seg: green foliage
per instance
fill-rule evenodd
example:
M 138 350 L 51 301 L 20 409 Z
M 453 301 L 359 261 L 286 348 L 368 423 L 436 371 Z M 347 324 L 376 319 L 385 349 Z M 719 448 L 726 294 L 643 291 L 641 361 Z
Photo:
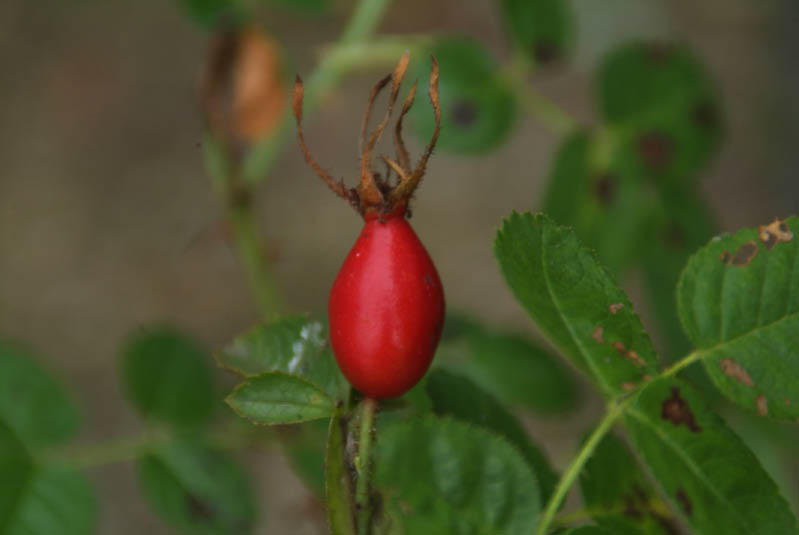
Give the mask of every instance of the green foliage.
M 656 358 L 651 343 L 628 299 L 588 250 L 579 243 L 572 230 L 556 226 L 547 216 L 515 213 L 505 221 L 495 240 L 495 252 L 505 279 L 516 297 L 541 329 L 563 353 L 595 380 L 606 395 L 620 394 L 637 384 L 648 375 L 654 375 Z
M 56 533 L 67 535 L 85 535 L 94 532 L 96 505 L 93 490 L 83 476 L 69 469 L 39 465 L 10 427 L 0 422 L 0 473 L 2 480 L 0 487 L 0 533 L 7 535 L 18 535 Z
M 5 344 L 0 341 L 0 423 L 10 427 L 19 439 L 30 446 L 50 445 L 64 441 L 74 434 L 78 426 L 78 412 L 72 401 L 62 387 L 36 365 L 31 357 Z
M 182 7 L 189 16 L 202 26 L 211 29 L 223 24 L 230 23 L 242 23 L 245 19 L 245 15 L 239 4 L 236 0 L 181 0 Z
M 668 535 L 677 529 L 665 505 L 660 499 L 646 476 L 637 465 L 631 452 L 624 443 L 612 434 L 607 434 L 596 448 L 580 475 L 580 484 L 584 504 L 587 509 L 596 513 L 592 515 L 599 524 L 615 533 L 639 533 Z
M 433 410 L 436 414 L 455 417 L 492 431 L 502 436 L 514 445 L 525 458 L 536 476 L 540 488 L 542 501 L 548 500 L 557 482 L 558 478 L 545 455 L 530 439 L 522 424 L 490 394 L 483 391 L 470 380 L 441 369 L 436 369 L 429 374 L 426 383 L 426 388 L 433 404 Z
M 379 426 L 379 439 L 377 445 L 375 483 L 382 493 L 389 524 L 388 533 L 434 533 L 442 535 L 452 533 L 511 534 L 532 533 L 539 517 L 539 492 L 535 477 L 526 461 L 516 449 L 494 433 L 457 421 L 429 416 L 424 418 Z
M 342 400 L 348 391 L 348 384 L 338 368 L 327 340 L 326 329 L 321 322 L 297 316 L 281 318 L 269 324 L 262 324 L 255 327 L 248 332 L 235 338 L 232 343 L 217 354 L 217 361 L 224 367 L 245 377 L 251 377 L 266 372 L 280 372 L 303 379 L 324 391 L 332 400 Z
M 169 327 L 156 327 L 140 331 L 128 340 L 123 349 L 122 374 L 123 386 L 128 398 L 136 407 L 144 419 L 158 421 L 182 428 L 202 425 L 208 421 L 213 410 L 214 392 L 208 356 L 193 339 Z
M 437 147 L 444 150 L 462 153 L 471 153 L 485 151 L 496 146 L 507 134 L 513 125 L 516 106 L 514 95 L 503 78 L 495 61 L 479 42 L 463 37 L 452 37 L 439 39 L 428 52 L 437 58 L 440 68 L 439 92 L 442 109 L 441 132 Z M 411 111 L 412 118 L 419 135 L 426 142 L 432 134 L 434 125 L 434 116 L 431 104 L 419 91 L 418 101 Z M 427 73 L 418 69 L 415 75 L 421 80 L 427 80 Z
M 330 417 L 334 406 L 333 401 L 317 387 L 304 379 L 279 372 L 266 372 L 249 379 L 239 385 L 226 399 L 227 404 L 240 416 L 247 418 L 257 424 L 267 425 L 295 423 Z
M 686 332 L 699 351 L 708 373 L 720 390 L 735 403 L 776 419 L 796 419 L 799 415 L 799 299 L 799 260 L 799 218 L 795 217 L 756 229 L 751 228 L 713 240 L 691 258 L 681 277 L 678 289 L 679 312 Z
M 292 426 L 286 429 L 282 439 L 283 450 L 292 468 L 313 494 L 318 497 L 323 498 L 325 493 L 325 478 L 324 467 L 325 447 L 327 439 L 329 423 L 325 420 L 321 419 Z
M 330 419 L 325 460 L 325 484 L 327 503 L 327 517 L 331 535 L 356 535 L 354 515 L 352 482 L 349 475 L 345 449 L 345 430 L 340 411 L 336 409 Z
M 634 444 L 650 468 L 667 497 L 698 535 L 707 534 L 796 534 L 796 522 L 773 482 L 763 470 L 756 458 L 718 416 L 711 412 L 698 393 L 684 382 L 674 379 L 661 379 L 651 383 L 638 396 L 634 404 L 626 410 L 625 423 Z
M 507 403 L 521 406 L 543 414 L 560 414 L 575 407 L 577 400 L 577 391 L 572 379 L 551 352 L 521 336 L 510 334 L 493 333 L 479 328 L 474 328 L 465 336 L 468 347 L 468 357 L 463 371 L 478 384 Z
M 255 515 L 255 509 L 250 482 L 242 469 L 233 459 L 198 442 L 171 442 L 155 449 L 136 461 L 137 473 L 141 489 L 155 511 L 170 525 L 184 534 L 223 535 L 231 534 L 244 535 L 252 532 Z
M 539 63 L 545 64 L 562 57 L 569 46 L 574 32 L 574 23 L 571 10 L 566 0 L 502 0 L 501 5 L 506 24 L 519 50 L 533 58 Z
M 632 155 L 638 176 L 661 180 L 687 180 L 706 163 L 717 147 L 721 136 L 720 105 L 714 85 L 703 67 L 686 47 L 675 44 L 636 42 L 623 45 L 610 53 L 604 61 L 597 75 L 598 109 L 617 137 L 620 150 Z

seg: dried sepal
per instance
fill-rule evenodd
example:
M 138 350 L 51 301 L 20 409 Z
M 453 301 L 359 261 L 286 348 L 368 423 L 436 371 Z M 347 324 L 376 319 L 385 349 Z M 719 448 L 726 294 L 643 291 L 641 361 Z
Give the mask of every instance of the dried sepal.
M 436 60 L 432 57 L 432 69 L 430 79 L 429 91 L 435 114 L 435 131 L 415 169 L 411 169 L 410 157 L 402 137 L 402 127 L 403 119 L 413 105 L 418 83 L 413 85 L 405 99 L 394 132 L 394 144 L 397 156 L 396 161 L 384 155 L 380 156 L 386 166 L 385 177 L 374 171 L 372 165 L 372 152 L 389 122 L 398 98 L 401 83 L 406 73 L 410 54 L 406 52 L 400 59 L 392 74 L 381 79 L 371 90 L 361 127 L 359 145 L 361 154 L 359 187 L 355 189 L 348 190 L 341 181 L 336 181 L 315 162 L 306 146 L 301 126 L 303 90 L 302 81 L 298 76 L 294 92 L 294 112 L 298 127 L 298 139 L 306 161 L 336 194 L 350 201 L 365 218 L 367 214 L 408 214 L 407 204 L 423 175 L 439 135 L 441 115 L 438 92 L 439 69 Z M 375 102 L 381 92 L 391 81 L 391 90 L 385 116 L 367 137 L 368 128 Z M 397 184 L 392 187 L 390 178 L 392 170 L 398 175 Z
M 293 94 L 293 110 L 297 126 L 298 141 L 306 161 L 316 173 L 328 186 L 336 195 L 349 201 L 353 202 L 352 192 L 347 189 L 342 180 L 336 180 L 317 163 L 311 154 L 306 144 L 302 127 L 302 112 L 304 93 L 304 86 L 301 78 L 297 76 L 295 82 Z

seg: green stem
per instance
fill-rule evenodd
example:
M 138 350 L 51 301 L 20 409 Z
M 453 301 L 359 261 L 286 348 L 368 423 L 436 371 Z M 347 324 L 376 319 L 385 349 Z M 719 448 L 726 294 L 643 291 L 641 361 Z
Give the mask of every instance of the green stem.
M 355 503 L 357 515 L 359 535 L 368 535 L 371 518 L 370 495 L 371 463 L 371 450 L 374 431 L 374 426 L 377 404 L 376 400 L 369 398 L 365 398 L 362 403 L 360 425 L 360 438 L 356 466 L 358 474 L 356 485 Z
M 237 205 L 232 201 L 228 211 L 228 219 L 232 227 L 233 238 L 240 260 L 247 275 L 250 287 L 253 293 L 260 312 L 265 320 L 271 319 L 278 315 L 282 307 L 280 299 L 265 257 L 265 252 L 256 232 L 255 220 L 252 212 L 247 205 Z
M 517 55 L 508 62 L 503 72 L 503 76 L 515 93 L 525 111 L 556 133 L 560 135 L 564 135 L 572 131 L 579 124 L 575 118 L 556 103 L 541 93 L 531 85 L 528 79 L 532 71 L 532 65 L 528 60 Z
M 552 522 L 563 500 L 585 464 L 601 440 L 624 413 L 626 409 L 637 397 L 639 393 L 645 389 L 656 380 L 673 376 L 686 367 L 699 360 L 703 354 L 699 351 L 695 351 L 678 361 L 662 372 L 654 379 L 645 383 L 637 390 L 625 395 L 623 399 L 610 402 L 608 409 L 600 422 L 561 477 L 555 490 L 549 500 L 537 530 L 537 535 L 545 535 L 548 528 Z
M 610 430 L 615 423 L 622 415 L 628 400 L 618 404 L 612 402 L 603 418 L 584 444 L 561 478 L 547 505 L 537 531 L 537 535 L 545 535 L 563 500 L 583 467 L 601 440 Z

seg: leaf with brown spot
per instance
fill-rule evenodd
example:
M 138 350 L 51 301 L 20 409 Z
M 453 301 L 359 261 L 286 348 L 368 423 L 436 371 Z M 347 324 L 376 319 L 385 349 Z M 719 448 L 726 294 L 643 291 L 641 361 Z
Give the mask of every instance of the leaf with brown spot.
M 700 535 L 740 534 L 753 535 L 796 535 L 797 525 L 788 505 L 777 487 L 764 470 L 756 457 L 711 409 L 702 397 L 688 384 L 677 378 L 655 379 L 639 392 L 625 412 L 624 422 L 633 443 L 667 497 L 684 516 L 693 533 Z M 691 432 L 690 427 L 700 427 L 702 432 Z M 664 407 L 669 416 L 666 420 L 663 416 Z
M 676 426 L 685 425 L 690 431 L 695 432 L 701 431 L 701 427 L 697 425 L 694 415 L 690 407 L 680 396 L 679 388 L 673 387 L 671 390 L 671 396 L 663 401 L 662 405 L 661 416 L 664 420 L 670 421 Z
M 756 399 L 756 405 L 758 413 L 762 416 L 768 416 L 768 401 L 763 395 L 759 395 Z
M 792 240 L 794 235 L 786 222 L 777 218 L 771 224 L 758 226 L 758 237 L 765 245 L 768 250 L 771 250 L 778 242 L 788 242 Z
M 740 246 L 730 260 L 730 264 L 736 266 L 748 266 L 752 260 L 752 259 L 756 257 L 758 252 L 758 247 L 754 240 L 745 243 Z
M 615 315 L 618 311 L 622 309 L 624 305 L 623 303 L 614 303 L 608 306 L 610 313 Z
M 714 239 L 690 258 L 682 274 L 677 290 L 678 309 L 684 330 L 696 348 L 707 372 L 721 392 L 738 405 L 759 413 L 766 413 L 758 407 L 768 406 L 767 416 L 779 420 L 793 420 L 799 417 L 799 406 L 786 406 L 781 400 L 799 395 L 799 244 L 799 240 L 777 241 L 768 250 L 768 238 L 763 246 L 764 228 L 778 233 L 783 237 L 799 232 L 799 218 L 792 217 L 782 221 L 778 220 L 765 227 L 749 228 Z M 730 258 L 728 263 L 718 262 L 725 257 Z M 757 396 L 762 396 L 764 401 L 757 402 Z
M 594 330 L 592 334 L 592 337 L 597 343 L 602 344 L 604 343 L 603 333 L 603 329 L 601 326 L 597 326 Z
M 739 381 L 747 386 L 754 386 L 751 377 L 741 365 L 732 359 L 728 358 L 723 358 L 719 363 L 722 370 L 725 374 Z

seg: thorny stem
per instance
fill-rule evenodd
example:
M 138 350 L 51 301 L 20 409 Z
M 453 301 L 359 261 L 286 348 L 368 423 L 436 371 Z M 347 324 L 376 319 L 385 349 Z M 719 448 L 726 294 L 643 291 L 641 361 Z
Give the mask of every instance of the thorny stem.
M 626 409 L 637 398 L 639 393 L 645 389 L 656 380 L 670 377 L 700 359 L 702 355 L 698 350 L 684 357 L 662 372 L 651 381 L 643 383 L 638 389 L 610 402 L 603 418 L 589 437 L 561 477 L 556 488 L 548 502 L 537 530 L 537 535 L 545 535 L 557 512 L 563 500 L 585 464 L 591 456 L 601 440 L 611 429 L 616 422 L 623 416 Z
M 359 535 L 368 535 L 371 518 L 370 495 L 371 467 L 371 451 L 377 405 L 377 400 L 366 398 L 362 401 L 360 424 L 360 436 L 357 456 L 355 464 L 357 473 L 355 504 L 357 516 Z

